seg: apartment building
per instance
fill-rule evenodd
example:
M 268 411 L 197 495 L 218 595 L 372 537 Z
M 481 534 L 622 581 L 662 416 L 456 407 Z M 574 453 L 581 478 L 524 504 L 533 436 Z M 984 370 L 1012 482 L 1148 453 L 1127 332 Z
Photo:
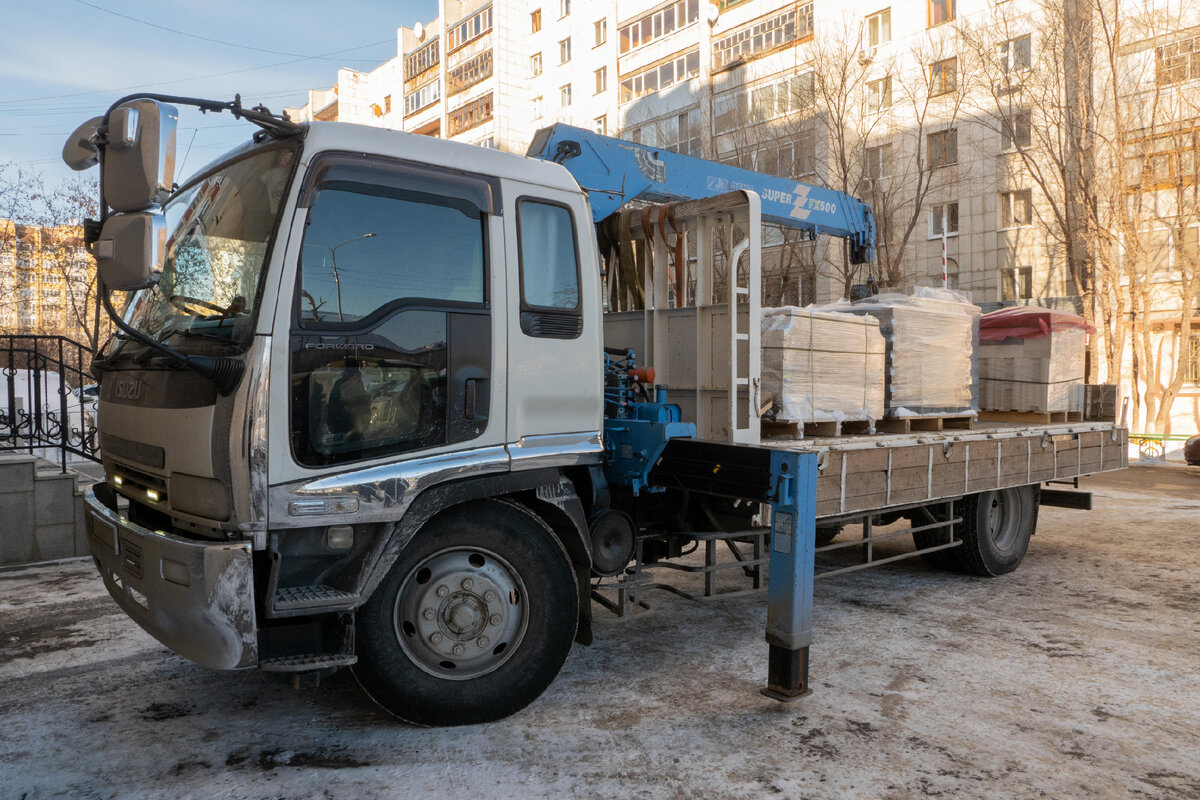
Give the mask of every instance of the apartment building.
M 1059 8 L 1032 0 L 731 0 L 440 0 L 436 20 L 398 31 L 397 57 L 371 72 L 339 71 L 336 87 L 311 93 L 309 105 L 294 112 L 303 119 L 343 119 L 522 152 L 539 126 L 565 122 L 635 141 L 845 191 L 871 202 L 878 224 L 879 262 L 864 269 L 847 264 L 836 241 L 805 242 L 776 233 L 765 263 L 772 302 L 822 302 L 876 288 L 943 284 L 966 291 L 985 308 L 1022 302 L 1074 309 L 1093 291 L 1092 258 L 1082 259 L 1070 215 L 1079 215 L 1078 176 L 1097 170 L 1060 134 L 1080 122 L 1063 115 L 1076 107 L 1091 107 L 1095 127 L 1106 112 L 1089 93 L 1108 93 L 1130 107 L 1149 105 L 1148 96 L 1174 98 L 1168 115 L 1120 133 L 1140 180 L 1106 200 L 1125 205 L 1156 177 L 1172 187 L 1196 186 L 1194 156 L 1200 92 L 1200 10 L 1180 0 L 1156 0 L 1143 5 L 1166 17 L 1123 28 L 1119 60 L 1141 64 L 1141 79 L 1124 74 L 1114 92 L 1086 70 L 1100 39 L 1072 39 L 1073 15 L 1093 13 L 1110 0 L 1074 0 Z M 1162 216 L 1181 221 L 1180 201 L 1153 196 L 1132 212 L 1148 219 L 1145 252 L 1163 252 L 1171 268 L 1157 272 L 1159 327 L 1177 327 L 1168 364 L 1184 364 L 1184 395 L 1200 385 L 1200 342 L 1180 321 L 1182 272 L 1174 265 L 1196 249 L 1195 225 L 1153 222 Z M 1124 366 L 1112 368 L 1127 374 L 1134 346 L 1126 340 Z M 1097 313 L 1132 314 L 1127 304 Z
M 80 333 L 78 321 L 83 310 L 80 303 L 87 296 L 92 267 L 90 259 L 81 244 L 81 231 L 75 227 L 48 228 L 0 219 L 0 331 L 17 334 L 54 334 L 78 337 Z

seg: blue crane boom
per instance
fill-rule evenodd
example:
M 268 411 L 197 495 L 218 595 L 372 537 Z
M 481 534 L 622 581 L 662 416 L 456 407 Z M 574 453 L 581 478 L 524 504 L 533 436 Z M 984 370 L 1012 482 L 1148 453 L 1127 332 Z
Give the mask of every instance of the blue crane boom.
M 874 260 L 875 222 L 869 205 L 848 194 L 622 140 L 563 124 L 557 124 L 537 131 L 526 155 L 563 164 L 589 195 L 594 221 L 599 222 L 633 199 L 657 202 L 701 199 L 736 190 L 752 190 L 760 196 L 764 221 L 816 234 L 821 233 L 849 240 L 851 263 L 868 263 Z

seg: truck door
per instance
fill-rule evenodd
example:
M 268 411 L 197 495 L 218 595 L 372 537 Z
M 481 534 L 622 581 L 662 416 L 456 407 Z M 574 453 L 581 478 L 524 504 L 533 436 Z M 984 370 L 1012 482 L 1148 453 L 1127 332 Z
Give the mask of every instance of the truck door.
M 587 206 L 579 193 L 511 182 L 504 186 L 511 198 L 506 198 L 508 286 L 508 434 L 514 467 L 521 461 L 567 464 L 594 458 L 601 449 L 599 431 L 602 424 L 602 377 L 597 258 Z
M 289 433 L 294 463 L 314 470 L 346 463 L 503 443 L 504 419 L 495 422 L 494 351 L 497 341 L 491 305 L 493 252 L 503 249 L 503 233 L 493 216 L 500 201 L 498 182 L 428 166 L 354 155 L 328 155 L 313 163 L 300 197 L 303 231 L 298 253 L 289 345 Z

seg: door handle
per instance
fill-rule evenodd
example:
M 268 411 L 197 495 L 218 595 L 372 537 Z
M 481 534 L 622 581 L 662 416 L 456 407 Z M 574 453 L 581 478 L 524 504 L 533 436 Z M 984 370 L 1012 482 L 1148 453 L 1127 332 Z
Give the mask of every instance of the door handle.
M 468 419 L 475 419 L 477 415 L 477 398 L 478 386 L 484 379 L 470 378 L 465 380 L 464 385 L 464 416 Z

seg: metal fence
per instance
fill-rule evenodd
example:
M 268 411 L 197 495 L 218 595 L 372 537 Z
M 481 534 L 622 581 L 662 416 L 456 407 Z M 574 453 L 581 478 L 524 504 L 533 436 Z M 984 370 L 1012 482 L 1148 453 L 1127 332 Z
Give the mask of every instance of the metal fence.
M 62 336 L 28 335 L 0 335 L 0 451 L 25 451 L 60 463 L 65 473 L 70 457 L 100 461 L 97 427 L 98 386 L 89 371 L 93 351 L 86 346 Z

